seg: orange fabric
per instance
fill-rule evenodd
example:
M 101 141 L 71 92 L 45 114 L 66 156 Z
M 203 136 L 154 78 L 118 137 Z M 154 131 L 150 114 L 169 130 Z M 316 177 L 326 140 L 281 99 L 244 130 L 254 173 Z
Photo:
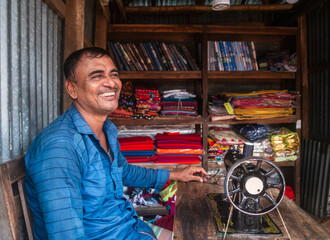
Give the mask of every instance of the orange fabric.
M 201 149 L 157 149 L 157 153 L 160 154 L 202 154 L 203 152 L 203 150 Z

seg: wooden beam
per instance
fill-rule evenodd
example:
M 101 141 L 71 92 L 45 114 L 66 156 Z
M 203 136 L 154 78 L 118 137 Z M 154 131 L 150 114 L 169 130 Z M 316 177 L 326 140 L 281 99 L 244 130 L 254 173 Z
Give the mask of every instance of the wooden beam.
M 300 62 L 301 82 L 301 86 L 302 100 L 301 109 L 303 110 L 302 119 L 302 138 L 304 139 L 308 138 L 309 130 L 309 91 L 308 72 L 307 51 L 307 46 L 306 25 L 306 16 L 301 16 L 303 17 L 299 17 L 298 22 L 299 36 L 300 42 L 299 46 L 300 58 Z
M 96 47 L 100 47 L 106 49 L 107 35 L 107 25 L 108 21 L 106 17 L 102 14 L 103 12 L 103 11 L 100 4 L 97 4 L 96 8 L 95 19 L 95 27 L 94 44 Z
M 105 3 L 101 0 L 98 2 L 100 3 L 96 5 L 98 6 L 96 7 L 101 6 L 102 11 L 103 15 L 106 19 L 108 22 L 110 19 L 110 14 L 108 6 L 108 4 L 103 4 Z M 98 14 L 97 12 L 96 14 Z
M 76 50 L 80 49 L 84 47 L 84 41 L 85 37 L 84 30 L 84 14 L 85 0 L 66 0 L 65 26 L 64 55 L 65 60 L 69 55 L 71 53 Z M 71 99 L 63 87 L 63 97 L 62 112 L 66 111 L 70 107 L 71 103 Z
M 126 13 L 135 14 L 154 14 L 165 13 L 169 14 L 180 13 L 192 13 L 205 12 L 209 12 L 213 11 L 211 6 L 206 6 L 192 5 L 190 6 L 170 6 L 138 7 L 125 7 L 124 9 Z M 288 11 L 293 9 L 293 5 L 289 4 L 271 4 L 267 5 L 234 5 L 224 11 L 230 11 Z
M 122 17 L 125 23 L 126 21 L 126 11 L 123 4 L 121 0 L 115 0 L 115 2 L 116 2 L 119 9 L 120 14 Z
M 320 7 L 324 4 L 328 2 L 328 0 L 304 0 L 306 1 L 301 1 L 294 5 L 294 8 L 292 9 L 293 13 L 291 15 L 291 19 L 296 19 L 300 16 L 302 16 Z
M 65 18 L 66 5 L 64 4 L 62 0 L 44 0 L 45 3 L 52 8 L 59 17 L 63 19 Z

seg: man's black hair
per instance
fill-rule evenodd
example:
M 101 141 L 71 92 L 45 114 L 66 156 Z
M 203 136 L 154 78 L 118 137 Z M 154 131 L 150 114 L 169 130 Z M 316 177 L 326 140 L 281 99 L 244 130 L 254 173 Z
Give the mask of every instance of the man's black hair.
M 66 79 L 70 81 L 74 81 L 75 71 L 78 64 L 82 57 L 88 55 L 89 58 L 100 58 L 105 56 L 111 58 L 109 54 L 105 49 L 97 47 L 90 47 L 86 48 L 80 49 L 71 53 L 67 58 L 64 63 L 64 74 Z

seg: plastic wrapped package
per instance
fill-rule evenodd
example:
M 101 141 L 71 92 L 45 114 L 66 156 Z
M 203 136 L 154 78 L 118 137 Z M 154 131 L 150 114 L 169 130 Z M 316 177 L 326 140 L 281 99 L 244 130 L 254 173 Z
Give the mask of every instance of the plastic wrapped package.
M 240 124 L 238 125 L 234 125 L 233 128 L 234 131 L 244 138 L 252 142 L 265 138 L 267 135 L 267 128 L 265 125 L 255 124 Z
M 280 130 L 272 134 L 270 138 L 273 149 L 275 153 L 275 161 L 279 162 L 280 161 L 285 161 L 289 160 L 294 161 L 297 159 L 297 154 L 299 150 L 299 144 L 300 142 L 298 134 L 289 130 L 285 128 L 281 128 Z

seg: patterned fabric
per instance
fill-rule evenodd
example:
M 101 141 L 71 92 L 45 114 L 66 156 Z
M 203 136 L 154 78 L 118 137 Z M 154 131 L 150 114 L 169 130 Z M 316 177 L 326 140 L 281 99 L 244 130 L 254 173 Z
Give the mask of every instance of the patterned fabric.
M 33 142 L 25 158 L 26 168 L 26 175 L 25 184 L 28 202 L 33 214 L 33 227 L 35 239 L 63 239 L 67 240 L 74 239 L 156 239 L 149 226 L 139 219 L 135 211 L 129 202 L 123 195 L 123 185 L 135 187 L 153 187 L 159 192 L 169 178 L 169 170 L 148 169 L 128 164 L 126 160 L 121 153 L 117 137 L 117 130 L 110 120 L 106 120 L 103 127 L 110 149 L 110 156 L 105 152 L 96 136 L 73 104 L 70 109 L 52 123 L 39 134 Z
M 173 232 L 161 227 L 154 225 L 150 223 L 146 222 L 151 228 L 153 231 L 155 235 L 158 240 L 172 240 L 173 238 Z

